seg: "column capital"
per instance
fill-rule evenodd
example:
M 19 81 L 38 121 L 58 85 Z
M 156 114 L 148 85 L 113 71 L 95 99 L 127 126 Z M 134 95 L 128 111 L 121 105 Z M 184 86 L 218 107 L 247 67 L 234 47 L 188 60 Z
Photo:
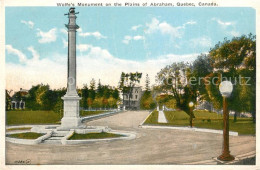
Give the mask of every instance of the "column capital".
M 76 25 L 65 24 L 65 25 L 68 29 L 68 31 L 72 31 L 78 29 L 79 27 L 80 26 Z

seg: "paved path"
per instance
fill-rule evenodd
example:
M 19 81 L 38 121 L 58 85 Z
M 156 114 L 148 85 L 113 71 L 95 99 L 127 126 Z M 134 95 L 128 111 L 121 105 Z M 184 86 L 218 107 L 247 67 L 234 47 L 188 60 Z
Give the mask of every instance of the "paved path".
M 50 145 L 46 144 L 38 145 L 25 145 L 15 144 L 7 142 L 6 145 L 6 159 L 7 164 L 15 164 L 15 161 L 24 160 L 30 160 L 30 164 L 184 164 L 192 162 L 199 162 L 203 165 L 208 160 L 213 160 L 210 158 L 220 155 L 222 148 L 222 135 L 209 133 L 184 131 L 167 129 L 144 129 L 137 127 L 145 118 L 149 113 L 145 111 L 131 111 L 96 120 L 89 122 L 85 122 L 89 125 L 105 125 L 117 130 L 133 131 L 137 133 L 137 138 L 133 140 L 121 140 L 109 142 L 100 142 L 78 145 L 69 145 L 65 146 L 61 145 Z M 235 155 L 241 155 L 255 150 L 256 146 L 255 137 L 249 136 L 230 136 L 230 146 L 231 154 Z
M 163 111 L 159 111 L 158 116 L 158 122 L 161 123 L 167 123 L 167 121 Z

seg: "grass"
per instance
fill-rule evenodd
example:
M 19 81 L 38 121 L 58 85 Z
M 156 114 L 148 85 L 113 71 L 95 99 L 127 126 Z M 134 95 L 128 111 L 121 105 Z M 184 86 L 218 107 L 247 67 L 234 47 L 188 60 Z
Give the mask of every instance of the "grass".
M 52 111 L 39 111 L 21 110 L 23 111 L 20 110 L 16 111 L 7 111 L 6 114 L 6 125 L 15 125 L 34 124 L 60 124 L 60 120 L 62 119 L 62 115 L 54 112 Z M 104 113 L 107 111 L 80 111 L 80 116 L 83 117 L 87 116 L 92 115 Z
M 30 130 L 32 128 L 30 127 L 23 127 L 21 128 L 11 128 L 6 130 L 7 132 L 11 131 L 22 130 Z
M 144 123 L 145 124 L 155 124 L 159 122 L 157 122 L 158 120 L 158 111 L 154 110 L 146 120 Z
M 62 117 L 61 116 L 61 115 L 52 111 L 7 111 L 6 114 L 6 124 L 9 125 L 16 125 L 33 124 L 58 124 Z
M 193 119 L 193 123 L 194 127 L 221 130 L 223 129 L 223 116 L 218 114 L 214 112 L 202 111 L 194 111 L 195 118 Z M 168 122 L 169 123 L 158 123 L 158 111 L 153 111 L 152 113 L 145 122 L 144 124 L 162 125 L 175 126 L 189 126 L 189 117 L 185 112 L 181 111 L 165 111 L 165 116 Z M 237 118 L 237 122 L 233 122 L 233 116 L 230 116 L 229 123 L 229 127 L 230 131 L 235 131 L 239 133 L 239 135 L 255 135 L 255 125 L 252 121 L 252 118 Z
M 96 139 L 111 138 L 122 137 L 123 135 L 116 134 L 110 133 L 103 132 L 99 133 L 95 133 L 79 134 L 75 133 L 68 139 L 71 140 L 77 140 L 92 139 Z
M 80 116 L 83 117 L 93 115 L 99 114 L 107 112 L 108 111 L 85 111 L 81 110 L 80 112 Z
M 30 132 L 26 132 L 28 133 L 23 133 L 9 134 L 5 136 L 13 138 L 26 139 L 36 139 L 41 136 L 45 134 Z

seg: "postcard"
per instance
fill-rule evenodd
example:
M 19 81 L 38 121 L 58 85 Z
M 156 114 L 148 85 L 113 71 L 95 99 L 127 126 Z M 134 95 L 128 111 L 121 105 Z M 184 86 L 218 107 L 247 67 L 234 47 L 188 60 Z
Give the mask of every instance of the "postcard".
M 165 169 L 172 168 L 181 169 L 185 168 L 210 169 L 240 168 L 259 169 L 257 141 L 258 108 L 259 64 L 257 58 L 257 35 L 259 23 L 259 4 L 254 1 L 175 1 L 114 1 L 53 1 L 39 2 L 17 1 L 1 1 L 1 57 L 2 89 L 1 106 L 2 136 L 1 145 L 3 149 L 1 165 L 4 169 L 22 168 L 26 169 L 45 168 L 57 169 L 76 168 L 135 169 Z

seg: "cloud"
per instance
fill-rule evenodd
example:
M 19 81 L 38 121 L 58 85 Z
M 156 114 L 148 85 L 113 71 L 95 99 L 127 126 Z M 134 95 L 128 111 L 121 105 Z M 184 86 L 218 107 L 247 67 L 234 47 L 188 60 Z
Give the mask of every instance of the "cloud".
M 20 22 L 26 25 L 31 29 L 33 29 L 34 25 L 35 24 L 31 21 L 20 20 L 22 21 Z
M 40 57 L 38 53 L 34 48 L 34 47 L 31 46 L 27 48 L 32 54 L 33 57 L 32 60 L 37 61 L 35 60 L 39 60 Z
M 81 28 L 78 29 L 79 35 L 80 36 L 85 37 L 92 36 L 98 39 L 106 39 L 107 37 L 102 35 L 101 33 L 97 31 L 95 32 L 86 32 L 84 33 Z
M 8 53 L 9 54 L 10 54 L 18 56 L 20 62 L 23 63 L 27 61 L 27 58 L 24 53 L 23 53 L 17 49 L 13 48 L 12 45 L 6 45 L 5 47 Z
M 178 55 L 170 54 L 159 56 L 155 59 L 151 59 L 144 61 L 137 61 L 118 58 L 114 56 L 106 49 L 88 44 L 80 44 L 76 47 L 83 52 L 77 55 L 77 85 L 80 89 L 85 83 L 89 83 L 92 78 L 101 79 L 102 84 L 108 84 L 112 86 L 117 86 L 122 71 L 127 72 L 142 72 L 144 76 L 148 73 L 151 80 L 151 84 L 155 83 L 155 76 L 162 68 L 174 62 L 185 61 L 191 61 L 195 59 L 198 54 Z M 32 85 L 35 85 L 40 83 L 49 84 L 52 89 L 57 88 L 66 87 L 67 65 L 67 56 L 58 54 L 53 54 L 51 59 L 43 56 L 37 60 L 29 60 L 23 65 L 11 63 L 6 63 L 7 89 L 19 90 L 20 87 L 27 89 L 30 89 Z M 141 81 L 141 85 L 145 85 L 145 77 L 143 77 Z M 30 48 L 33 54 L 33 48 Z
M 187 25 L 193 25 L 197 24 L 197 22 L 192 20 L 190 21 L 189 21 L 185 23 L 180 27 L 184 29 L 185 29 Z
M 144 36 L 139 35 L 133 36 L 131 36 L 127 35 L 127 37 L 126 35 L 122 41 L 123 43 L 128 44 L 130 44 L 128 43 L 132 40 L 138 41 L 139 40 L 144 40 L 145 39 Z
M 149 34 L 150 33 L 152 33 L 158 30 L 159 30 L 159 26 L 160 22 L 158 19 L 154 18 L 151 19 L 153 20 L 149 23 L 146 23 L 147 30 L 145 32 Z
M 178 28 L 173 27 L 169 24 L 167 22 L 163 22 L 159 24 L 158 27 L 160 31 L 164 34 L 168 34 L 172 36 L 180 38 L 181 36 L 181 35 Z
M 81 52 L 87 51 L 88 49 L 92 48 L 92 45 L 84 44 L 78 44 L 77 46 L 76 44 L 76 48 Z
M 34 85 L 40 84 L 41 83 L 45 84 L 49 84 L 51 88 L 57 88 L 66 86 L 62 83 L 66 82 L 66 61 L 61 63 L 62 59 L 62 58 L 66 59 L 66 55 L 62 57 L 61 56 L 58 62 L 53 60 L 47 59 L 47 58 L 39 60 L 30 60 L 24 65 L 17 64 L 13 63 L 6 63 L 5 68 L 6 66 L 6 85 L 7 89 L 11 89 L 15 91 L 19 90 L 19 88 L 29 89 Z M 54 54 L 52 57 L 56 57 Z
M 62 40 L 63 46 L 65 49 L 68 45 L 68 41 L 66 41 L 63 37 Z
M 67 36 L 68 35 L 68 31 L 66 29 L 62 28 L 61 30 L 60 28 L 60 32 L 61 32 Z
M 146 23 L 146 25 L 147 29 L 146 29 L 145 33 L 150 34 L 154 33 L 159 31 L 160 32 L 163 34 L 165 34 L 169 35 L 174 38 L 181 38 L 183 33 L 182 32 L 186 27 L 188 25 L 193 25 L 197 23 L 194 21 L 189 21 L 180 26 L 176 27 L 173 26 L 165 21 L 164 22 L 160 22 L 157 18 L 152 18 L 152 21 L 150 23 Z
M 38 31 L 36 35 L 37 35 L 38 38 L 39 36 L 38 42 L 41 43 L 46 43 L 55 42 L 57 37 L 56 33 L 57 29 L 55 28 L 52 29 L 47 32 L 45 32 L 41 31 L 38 27 L 37 31 Z
M 134 25 L 136 26 L 132 26 L 131 29 L 132 30 L 137 31 L 138 28 L 142 27 L 142 25 Z
M 196 48 L 199 47 L 212 47 L 212 41 L 210 37 L 208 37 L 204 36 L 204 37 L 195 38 L 190 40 L 190 47 Z
M 210 20 L 216 21 L 222 28 L 226 28 L 226 27 L 235 25 L 235 22 L 225 22 L 217 18 L 213 18 Z

